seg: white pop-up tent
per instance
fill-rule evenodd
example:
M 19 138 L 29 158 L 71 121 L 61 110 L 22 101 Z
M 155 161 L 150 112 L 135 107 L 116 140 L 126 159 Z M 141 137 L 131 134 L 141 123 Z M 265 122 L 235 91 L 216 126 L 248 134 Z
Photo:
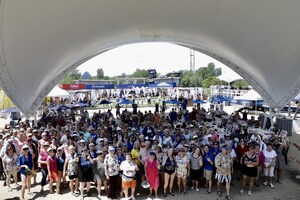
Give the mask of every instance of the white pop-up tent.
M 252 89 L 250 90 L 246 93 L 241 96 L 235 96 L 234 99 L 237 100 L 243 100 L 256 101 L 263 100 L 263 99 L 260 94 L 255 91 L 255 90 Z
M 56 97 L 65 98 L 69 98 L 70 96 L 70 95 L 67 91 L 62 89 L 58 86 L 55 86 L 47 96 L 48 97 Z
M 6 93 L 26 116 L 32 115 L 53 87 L 69 72 L 87 60 L 105 51 L 121 45 L 138 42 L 170 42 L 191 48 L 206 54 L 220 61 L 235 71 L 251 84 L 270 106 L 274 108 L 281 108 L 298 94 L 300 89 L 300 70 L 299 47 L 300 23 L 299 0 L 258 0 L 244 1 L 228 0 L 224 1 L 216 0 L 124 0 L 120 1 L 104 0 L 91 0 L 87 1 L 77 0 L 28 0 L 24 1 L 14 0 L 0 0 L 0 85 Z

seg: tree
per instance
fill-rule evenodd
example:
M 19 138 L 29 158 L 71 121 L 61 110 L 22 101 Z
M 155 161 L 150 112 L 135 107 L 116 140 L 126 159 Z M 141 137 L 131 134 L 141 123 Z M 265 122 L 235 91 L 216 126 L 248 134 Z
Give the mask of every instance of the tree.
M 148 76 L 148 71 L 144 69 L 136 69 L 136 70 L 132 75 L 131 73 L 131 77 L 136 78 L 143 77 L 147 78 Z
M 221 85 L 221 81 L 217 78 L 213 76 L 212 76 L 210 77 L 209 77 L 206 79 L 202 81 L 202 87 L 207 88 L 211 87 L 209 86 L 217 85 Z
M 60 81 L 60 83 L 62 83 L 69 84 L 74 83 L 75 80 L 79 80 L 81 76 L 81 74 L 78 69 L 75 69 L 73 70 Z
M 249 87 L 249 83 L 245 80 L 237 80 L 233 82 L 232 85 L 233 87 L 237 89 L 248 88 Z
M 104 74 L 104 70 L 102 68 L 98 68 L 96 72 L 97 73 L 96 78 L 96 79 L 100 80 L 105 78 Z

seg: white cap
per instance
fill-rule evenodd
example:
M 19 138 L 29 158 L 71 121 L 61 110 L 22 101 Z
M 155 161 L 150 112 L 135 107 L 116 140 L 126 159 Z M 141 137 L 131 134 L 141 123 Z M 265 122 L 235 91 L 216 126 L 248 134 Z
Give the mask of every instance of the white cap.
M 22 150 L 27 149 L 29 149 L 29 146 L 26 144 L 22 146 Z

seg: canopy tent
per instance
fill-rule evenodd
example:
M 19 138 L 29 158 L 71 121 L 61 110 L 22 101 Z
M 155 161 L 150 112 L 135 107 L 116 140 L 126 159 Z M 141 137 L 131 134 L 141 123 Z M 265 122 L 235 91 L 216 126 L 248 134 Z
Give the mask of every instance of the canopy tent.
M 228 71 L 224 71 L 223 73 L 223 70 L 221 75 L 217 77 L 219 79 L 227 82 L 228 84 L 234 81 L 238 80 L 243 79 L 240 75 L 236 73 L 232 73 Z
M 5 110 L 1 111 L 1 113 L 14 113 L 19 112 L 21 111 L 17 108 L 15 107 L 11 107 Z
M 65 90 L 61 89 L 59 86 L 55 86 L 47 96 L 48 97 L 55 97 L 68 98 L 70 97 L 69 93 Z
M 172 87 L 172 85 L 165 82 L 160 82 L 162 83 L 158 83 L 157 86 L 157 87 L 162 88 L 168 88 Z
M 204 104 L 205 102 L 203 100 L 199 99 L 195 99 L 194 101 L 193 99 L 193 103 L 200 104 Z
M 0 0 L 0 10 L 1 14 L 0 35 L 0 85 L 6 93 L 25 115 L 29 116 L 33 114 L 53 87 L 68 73 L 87 60 L 103 52 L 121 45 L 137 42 L 169 42 L 192 48 L 216 59 L 228 66 L 248 81 L 272 108 L 281 108 L 298 94 L 300 90 L 299 57 L 300 12 L 298 10 L 300 6 L 300 0 L 283 1 L 279 0 L 262 0 L 242 1 L 230 0 L 222 1 L 218 0 L 202 1 L 191 0 L 183 1 L 166 0 L 162 1 L 136 0 L 127 1 L 95 0 L 88 1 L 76 0 L 53 0 L 49 1 L 31 0 L 22 1 L 16 0 Z
M 171 104 L 175 105 L 182 104 L 182 102 L 175 99 L 171 100 L 164 102 L 167 104 Z
M 64 110 L 68 110 L 72 108 L 71 107 L 64 105 L 58 105 L 53 107 L 52 106 L 51 110 L 58 111 Z
M 235 96 L 234 99 L 237 100 L 243 100 L 256 101 L 263 100 L 263 99 L 260 94 L 258 94 L 255 90 L 251 89 L 252 90 L 248 90 L 250 91 L 246 93 L 241 96 Z

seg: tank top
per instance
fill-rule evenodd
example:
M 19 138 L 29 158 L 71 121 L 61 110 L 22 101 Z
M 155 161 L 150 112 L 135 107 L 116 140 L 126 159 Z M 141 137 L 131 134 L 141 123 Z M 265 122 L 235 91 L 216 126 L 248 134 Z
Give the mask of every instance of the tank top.
M 75 159 L 74 155 L 70 155 L 69 157 L 67 170 L 68 176 L 77 175 L 78 173 L 78 164 L 75 160 Z
M 256 158 L 256 153 L 253 153 L 253 156 L 252 154 L 249 158 L 246 152 L 243 158 L 243 162 L 248 161 L 246 162 L 250 162 L 251 160 L 252 163 L 257 161 Z
M 168 157 L 165 164 L 165 170 L 171 171 L 175 170 L 175 159 L 173 155 L 171 160 L 169 156 Z
M 198 170 L 202 167 L 199 165 L 199 160 L 201 157 L 200 153 L 198 156 L 198 157 L 195 158 L 193 153 L 190 157 L 191 165 L 191 169 L 194 170 Z

